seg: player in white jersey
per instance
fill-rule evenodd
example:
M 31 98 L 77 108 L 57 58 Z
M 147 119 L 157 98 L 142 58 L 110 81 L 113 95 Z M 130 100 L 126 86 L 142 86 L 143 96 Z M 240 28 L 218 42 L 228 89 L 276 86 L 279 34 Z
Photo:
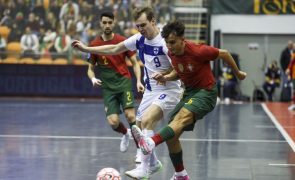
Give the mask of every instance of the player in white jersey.
M 131 37 L 120 43 L 115 45 L 109 45 L 92 47 L 88 47 L 79 41 L 74 41 L 72 46 L 84 52 L 95 53 L 103 55 L 114 55 L 129 50 L 137 50 L 138 54 L 144 65 L 144 78 L 146 89 L 144 93 L 143 98 L 138 109 L 137 116 L 137 120 L 141 122 L 139 125 L 142 129 L 143 133 L 150 137 L 154 135 L 154 130 L 156 123 L 168 116 L 169 112 L 173 110 L 176 105 L 179 101 L 182 93 L 182 89 L 180 86 L 180 81 L 171 81 L 164 84 L 158 84 L 152 77 L 154 73 L 161 73 L 166 72 L 168 73 L 173 69 L 167 54 L 168 51 L 164 40 L 161 36 L 160 31 L 157 27 L 152 7 L 145 7 L 134 10 L 134 17 L 135 23 L 139 32 Z M 144 155 L 139 151 L 141 159 L 141 164 L 136 168 L 130 171 L 125 172 L 126 175 L 136 179 L 142 179 L 149 178 L 150 175 L 158 171 L 162 168 L 162 163 L 158 160 L 155 151 L 148 155 Z

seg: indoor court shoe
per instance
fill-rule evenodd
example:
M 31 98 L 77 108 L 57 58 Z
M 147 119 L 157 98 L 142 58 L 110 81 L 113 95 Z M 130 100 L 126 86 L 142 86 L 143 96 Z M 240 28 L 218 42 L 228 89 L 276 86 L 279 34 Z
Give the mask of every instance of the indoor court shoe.
M 169 180 L 190 180 L 189 176 L 188 175 L 182 176 L 178 176 L 174 174 L 172 178 Z
M 153 166 L 150 166 L 149 169 L 149 175 L 151 175 L 161 170 L 163 166 L 161 162 L 158 160 L 157 159 L 157 164 Z
M 141 150 L 144 155 L 150 154 L 155 146 L 155 145 L 154 141 L 150 138 L 145 136 L 140 129 L 141 128 L 139 128 L 135 125 L 133 125 L 132 128 L 132 132 L 134 136 L 134 137 L 138 143 Z
M 128 129 L 126 134 L 124 134 L 121 140 L 120 147 L 120 151 L 122 152 L 126 152 L 129 146 L 129 140 L 131 136 L 130 129 Z
M 145 180 L 149 179 L 149 175 L 148 170 L 143 168 L 144 167 L 139 166 L 134 169 L 129 171 L 124 172 L 126 173 L 124 174 L 132 178 L 140 180 Z

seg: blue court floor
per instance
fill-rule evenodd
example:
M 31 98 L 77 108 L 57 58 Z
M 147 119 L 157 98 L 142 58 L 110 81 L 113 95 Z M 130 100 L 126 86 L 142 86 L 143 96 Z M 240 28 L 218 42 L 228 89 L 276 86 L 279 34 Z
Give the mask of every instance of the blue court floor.
M 97 171 L 105 167 L 113 167 L 120 172 L 123 180 L 130 179 L 123 173 L 135 167 L 134 158 L 136 151 L 133 142 L 126 153 L 120 153 L 119 148 L 121 135 L 111 130 L 106 121 L 101 100 L 91 99 L 84 99 L 10 98 L 1 97 L 0 102 L 0 180 L 95 180 Z M 232 104 L 228 105 L 220 104 L 205 118 L 197 123 L 194 132 L 183 133 L 182 140 L 185 166 L 192 180 L 295 180 L 295 156 L 292 149 L 264 111 L 261 104 L 247 103 L 245 104 Z M 173 166 L 170 161 L 166 144 L 157 147 L 157 153 L 164 166 L 163 170 L 151 176 L 151 180 L 169 180 L 174 172 Z M 157 129 L 164 126 L 167 122 L 160 122 Z M 126 120 L 122 117 L 123 122 L 127 125 Z

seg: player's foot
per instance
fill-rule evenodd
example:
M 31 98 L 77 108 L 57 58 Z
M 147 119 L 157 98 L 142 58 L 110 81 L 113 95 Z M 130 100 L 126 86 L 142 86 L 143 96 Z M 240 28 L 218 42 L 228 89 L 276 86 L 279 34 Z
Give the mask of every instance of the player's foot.
M 289 106 L 288 109 L 290 111 L 294 111 L 295 109 L 295 104 L 293 104 Z
M 134 136 L 134 137 L 139 144 L 139 146 L 141 150 L 144 155 L 150 154 L 155 146 L 155 145 L 154 141 L 150 138 L 145 136 L 141 131 L 140 128 L 139 128 L 135 125 L 133 125 L 132 128 L 132 132 Z
M 137 163 L 141 163 L 141 149 L 138 148 L 137 151 L 135 158 L 135 162 Z
M 137 179 L 144 180 L 149 179 L 149 176 L 148 169 L 144 169 L 140 164 L 139 166 L 132 170 L 124 172 L 126 173 L 124 174 L 132 178 Z
M 190 180 L 190 177 L 188 175 L 182 176 L 178 176 L 174 174 L 172 178 L 169 180 Z
M 122 152 L 126 152 L 129 146 L 129 140 L 131 136 L 131 134 L 130 129 L 128 129 L 126 134 L 124 134 L 121 140 L 120 147 L 120 151 Z
M 161 170 L 163 166 L 161 162 L 158 160 L 157 159 L 157 164 L 153 166 L 150 166 L 149 169 L 149 175 L 151 175 Z

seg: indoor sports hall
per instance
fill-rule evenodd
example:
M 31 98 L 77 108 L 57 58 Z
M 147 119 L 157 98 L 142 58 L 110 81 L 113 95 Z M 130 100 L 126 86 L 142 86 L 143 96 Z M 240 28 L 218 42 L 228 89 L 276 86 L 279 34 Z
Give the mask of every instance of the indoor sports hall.
M 95 88 L 88 75 L 89 68 L 88 55 L 72 48 L 71 43 L 76 39 L 88 44 L 102 33 L 99 16 L 102 12 L 109 11 L 114 12 L 116 25 L 112 31 L 128 38 L 138 33 L 132 17 L 133 8 L 147 6 L 152 6 L 156 14 L 157 27 L 161 29 L 169 22 L 175 19 L 181 20 L 185 25 L 185 38 L 198 44 L 202 43 L 229 51 L 239 68 L 247 74 L 246 80 L 241 81 L 236 78 L 229 66 L 219 59 L 212 61 L 211 65 L 218 89 L 218 100 L 214 110 L 196 123 L 194 131 L 182 134 L 181 138 L 184 166 L 191 180 L 295 180 L 295 85 L 295 25 L 295 0 L 289 0 L 170 0 L 125 0 L 121 1 L 109 0 L 29 0 L 25 1 L 13 0 L 0 0 L 0 180 L 95 180 L 98 172 L 105 167 L 113 168 L 119 172 L 122 180 L 132 179 L 124 174 L 140 164 L 135 162 L 136 146 L 130 137 L 129 149 L 125 153 L 120 152 L 121 134 L 114 132 L 106 120 L 105 106 L 101 87 Z M 170 180 L 175 171 L 170 158 L 167 146 L 163 143 L 156 147 L 157 156 L 164 166 L 160 171 L 150 176 L 150 180 Z M 133 89 L 137 110 L 143 94 L 136 91 L 136 83 L 131 60 L 125 60 L 132 77 Z M 162 120 L 156 127 L 156 131 L 167 125 L 167 121 Z M 144 72 L 144 62 L 137 56 L 143 76 Z M 121 113 L 120 118 L 124 125 L 129 128 L 125 116 Z M 95 69 L 96 78 L 100 78 L 100 71 Z

